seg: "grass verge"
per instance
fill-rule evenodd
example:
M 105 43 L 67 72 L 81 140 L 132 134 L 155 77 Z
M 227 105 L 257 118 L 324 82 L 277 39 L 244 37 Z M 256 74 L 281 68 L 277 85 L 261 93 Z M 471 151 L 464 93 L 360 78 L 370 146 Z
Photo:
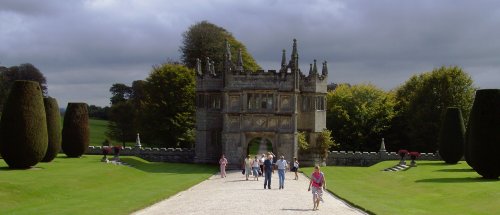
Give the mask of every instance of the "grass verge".
M 417 166 L 406 171 L 396 172 L 385 172 L 380 170 L 395 165 L 395 161 L 385 161 L 369 167 L 341 167 L 337 166 L 325 167 L 321 169 L 325 174 L 328 190 L 343 199 L 371 213 L 380 214 L 500 214 L 500 180 L 487 180 L 482 178 L 464 162 L 454 165 L 449 165 L 436 161 L 419 161 Z M 311 175 L 313 168 L 301 168 L 306 175 Z
M 186 189 L 208 178 L 217 171 L 215 166 L 192 164 L 159 163 L 149 162 L 136 157 L 123 157 L 124 161 L 133 165 L 132 167 L 114 165 L 100 162 L 101 156 L 86 155 L 81 158 L 67 158 L 60 154 L 55 160 L 49 163 L 40 163 L 34 168 L 27 170 L 10 170 L 4 161 L 0 159 L 0 214 L 87 214 L 91 215 L 100 214 L 128 214 L 152 204 Z

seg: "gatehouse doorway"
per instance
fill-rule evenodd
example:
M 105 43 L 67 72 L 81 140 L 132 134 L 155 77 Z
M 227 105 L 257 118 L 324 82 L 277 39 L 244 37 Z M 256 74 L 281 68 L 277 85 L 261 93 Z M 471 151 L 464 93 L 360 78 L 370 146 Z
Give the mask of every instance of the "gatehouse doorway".
M 268 152 L 272 152 L 273 150 L 272 143 L 269 139 L 260 137 L 258 137 L 250 140 L 247 148 L 247 155 L 250 155 L 252 159 L 254 156 L 258 156 L 260 158 L 262 154 L 266 154 Z

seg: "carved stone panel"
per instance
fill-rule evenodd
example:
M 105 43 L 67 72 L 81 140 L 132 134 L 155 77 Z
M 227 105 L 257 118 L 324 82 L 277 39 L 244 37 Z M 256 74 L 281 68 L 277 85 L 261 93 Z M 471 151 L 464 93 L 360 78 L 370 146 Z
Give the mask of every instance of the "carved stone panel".
M 239 116 L 232 116 L 228 117 L 228 122 L 229 130 L 239 130 L 240 126 L 240 121 Z
M 240 96 L 230 96 L 229 100 L 229 104 L 230 110 L 235 111 L 241 110 L 240 109 Z
M 286 117 L 284 116 L 280 118 L 280 128 L 285 129 L 289 129 L 290 127 L 291 122 L 290 117 Z
M 244 129 L 246 129 L 251 128 L 252 122 L 252 118 L 249 116 L 244 116 L 242 120 L 243 121 L 243 125 L 242 125 Z
M 281 97 L 280 101 L 281 99 L 280 103 L 281 109 L 285 110 L 289 110 L 291 107 L 291 100 L 290 96 L 281 96 L 280 99 Z
M 255 121 L 255 126 L 258 128 L 265 128 L 266 126 L 266 117 L 257 117 Z
M 275 129 L 277 126 L 278 122 L 278 118 L 276 117 L 271 117 L 270 119 L 269 117 L 268 123 L 268 127 L 272 129 Z

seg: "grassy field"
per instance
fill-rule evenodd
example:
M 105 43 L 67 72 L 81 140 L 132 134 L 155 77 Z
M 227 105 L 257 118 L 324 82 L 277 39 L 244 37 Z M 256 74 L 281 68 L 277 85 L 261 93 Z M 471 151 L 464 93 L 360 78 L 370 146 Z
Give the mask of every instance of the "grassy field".
M 188 188 L 206 179 L 216 172 L 216 168 L 212 166 L 189 164 L 151 163 L 135 157 L 123 157 L 124 161 L 133 165 L 133 167 L 119 166 L 100 162 L 101 156 L 86 155 L 81 158 L 69 158 L 61 155 L 50 163 L 38 163 L 35 168 L 28 170 L 9 170 L 4 161 L 0 159 L 0 214 L 127 214 L 145 207 Z
M 500 214 L 500 180 L 484 180 L 464 162 L 456 165 L 447 165 L 442 162 L 424 161 L 418 161 L 418 167 L 411 168 L 406 171 L 396 172 L 385 172 L 380 170 L 395 165 L 397 161 L 385 161 L 370 167 L 323 167 L 322 170 L 326 176 L 328 189 L 336 195 L 375 214 L 485 214 Z M 311 175 L 312 168 L 302 168 L 306 175 Z
M 106 120 L 93 119 L 89 119 L 90 135 L 89 141 L 89 145 L 94 146 L 101 146 L 105 139 L 106 139 L 106 135 L 105 134 L 107 130 L 108 121 Z M 134 146 L 136 142 L 127 142 L 125 146 Z M 119 142 L 112 141 L 111 145 L 124 145 L 121 143 L 117 143 Z

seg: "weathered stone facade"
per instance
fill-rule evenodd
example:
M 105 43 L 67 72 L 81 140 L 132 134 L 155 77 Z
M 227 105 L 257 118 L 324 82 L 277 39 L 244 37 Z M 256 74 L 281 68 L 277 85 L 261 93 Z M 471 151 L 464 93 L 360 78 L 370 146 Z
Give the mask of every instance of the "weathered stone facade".
M 292 160 L 293 157 L 298 156 L 297 131 L 305 131 L 310 137 L 314 137 L 326 127 L 326 102 L 328 69 L 325 61 L 320 74 L 314 60 L 307 77 L 299 70 L 297 46 L 296 40 L 294 40 L 290 62 L 286 62 L 285 50 L 283 50 L 281 67 L 278 71 L 274 70 L 244 71 L 242 59 L 240 50 L 236 63 L 233 63 L 230 51 L 230 47 L 226 41 L 225 61 L 222 66 L 222 71 L 215 71 L 214 62 L 207 58 L 204 62 L 203 70 L 201 60 L 197 62 L 196 97 L 196 133 L 195 162 L 208 163 L 216 163 L 223 152 L 233 167 L 239 167 L 247 152 L 250 141 L 255 138 L 264 138 L 272 143 L 273 153 L 277 155 L 284 155 L 287 160 Z M 311 144 L 315 144 L 315 137 L 310 139 Z

